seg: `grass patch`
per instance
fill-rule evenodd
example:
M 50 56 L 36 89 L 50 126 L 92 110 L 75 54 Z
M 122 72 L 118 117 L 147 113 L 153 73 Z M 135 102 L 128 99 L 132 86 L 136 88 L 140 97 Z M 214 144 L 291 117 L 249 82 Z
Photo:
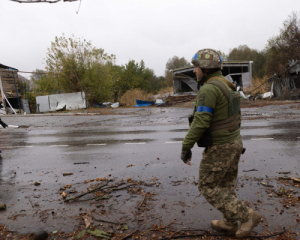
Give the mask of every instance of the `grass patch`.
M 136 99 L 147 101 L 153 101 L 153 94 L 151 94 L 139 89 L 133 89 L 129 90 L 121 97 L 120 102 L 123 105 L 129 107 L 134 107 L 136 104 Z
M 245 88 L 244 89 L 245 94 L 252 92 L 250 93 L 252 94 L 261 93 L 265 93 L 270 91 L 270 89 L 271 85 L 268 83 L 262 84 L 267 81 L 268 78 L 266 76 L 262 78 L 253 78 L 250 86 Z M 261 86 L 259 85 L 264 84 Z

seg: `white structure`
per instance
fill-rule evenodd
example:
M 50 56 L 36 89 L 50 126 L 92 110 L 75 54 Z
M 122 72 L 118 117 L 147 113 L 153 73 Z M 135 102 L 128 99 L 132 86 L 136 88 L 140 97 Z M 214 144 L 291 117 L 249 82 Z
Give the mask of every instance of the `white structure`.
M 222 74 L 237 87 L 238 87 L 242 90 L 250 85 L 252 80 L 252 61 L 224 61 L 223 64 Z M 174 94 L 184 95 L 189 94 L 196 95 L 198 91 L 197 87 L 197 83 L 194 72 L 193 74 L 194 67 L 184 67 L 186 68 L 174 69 L 173 72 L 173 82 Z
M 37 109 L 38 107 L 39 112 L 47 112 L 60 110 L 64 108 L 67 110 L 73 110 L 86 108 L 86 102 L 85 93 L 83 92 L 74 92 L 76 93 L 57 94 L 53 95 L 49 95 L 36 97 Z

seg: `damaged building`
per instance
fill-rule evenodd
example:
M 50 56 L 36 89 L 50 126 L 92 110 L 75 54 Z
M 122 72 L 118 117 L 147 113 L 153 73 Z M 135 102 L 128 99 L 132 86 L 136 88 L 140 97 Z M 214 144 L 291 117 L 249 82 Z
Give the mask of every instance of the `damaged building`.
M 276 75 L 272 78 L 270 82 L 272 82 L 272 90 L 271 90 L 274 96 L 274 97 L 286 99 L 299 99 L 300 97 L 300 61 L 295 61 L 293 60 L 288 63 L 283 76 L 276 76 Z
M 223 61 L 223 67 L 222 72 L 225 77 L 236 86 L 238 90 L 243 90 L 243 88 L 247 87 L 251 84 L 252 78 L 252 61 Z M 194 67 L 187 67 L 185 68 L 175 69 L 173 72 L 173 86 L 175 95 L 185 95 L 187 94 L 196 95 L 198 91 L 196 78 L 194 72 L 193 74 Z
M 0 98 L 2 102 L 2 104 L 4 108 L 1 109 L 1 114 L 5 114 L 13 109 L 20 112 L 21 110 L 21 100 L 20 87 L 18 79 L 18 70 L 14 68 L 4 65 L 0 63 Z

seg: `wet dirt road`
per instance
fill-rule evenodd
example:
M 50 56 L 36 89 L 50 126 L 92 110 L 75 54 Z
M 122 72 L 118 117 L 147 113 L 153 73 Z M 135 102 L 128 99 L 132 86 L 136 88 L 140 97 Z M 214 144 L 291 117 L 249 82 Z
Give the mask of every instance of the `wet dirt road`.
M 203 149 L 194 146 L 193 152 L 192 166 L 184 165 L 180 159 L 181 142 L 188 130 L 186 117 L 192 110 L 184 108 L 145 108 L 143 109 L 119 109 L 112 111 L 112 115 L 94 114 L 56 114 L 28 116 L 6 116 L 1 119 L 8 124 L 24 126 L 18 129 L 1 129 L 0 140 L 2 155 L 0 162 L 0 203 L 7 203 L 7 211 L 0 211 L 0 222 L 18 232 L 25 233 L 43 229 L 49 232 L 55 231 L 69 233 L 77 229 L 81 219 L 80 214 L 90 209 L 94 215 L 107 221 L 125 223 L 132 229 L 146 230 L 154 226 L 169 226 L 179 230 L 184 227 L 211 230 L 210 221 L 221 218 L 221 214 L 210 206 L 197 190 L 198 169 Z M 254 230 L 259 233 L 276 230 L 285 227 L 296 233 L 299 232 L 300 197 L 300 187 L 291 180 L 278 180 L 279 177 L 299 177 L 300 159 L 300 116 L 299 103 L 280 106 L 268 106 L 259 108 L 243 109 L 241 134 L 246 152 L 241 158 L 238 181 L 236 188 L 238 197 L 263 215 L 264 221 Z M 97 195 L 89 194 L 76 201 L 65 202 L 60 198 L 63 192 L 67 193 L 69 198 L 106 181 L 100 180 L 96 182 L 97 177 L 113 180 L 112 184 L 136 184 L 123 190 L 109 192 L 108 197 L 95 201 Z M 94 221 L 97 228 L 122 233 L 115 224 Z M 284 194 L 278 194 L 280 187 Z M 65 172 L 73 175 L 63 176 Z

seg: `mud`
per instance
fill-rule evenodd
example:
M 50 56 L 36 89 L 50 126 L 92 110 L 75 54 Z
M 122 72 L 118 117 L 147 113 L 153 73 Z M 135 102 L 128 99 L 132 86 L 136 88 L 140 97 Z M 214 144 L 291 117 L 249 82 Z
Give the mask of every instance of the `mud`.
M 184 228 L 212 231 L 209 221 L 223 217 L 218 211 L 212 208 L 200 194 L 197 187 L 198 169 L 203 149 L 194 147 L 193 152 L 192 166 L 184 165 L 180 159 L 181 142 L 188 130 L 187 116 L 191 113 L 191 109 L 174 107 L 161 109 L 152 107 L 140 109 L 113 109 L 113 117 L 106 112 L 102 115 L 86 111 L 69 114 L 53 114 L 17 116 L 6 116 L 1 119 L 8 124 L 29 126 L 27 128 L 11 129 L 1 129 L 0 142 L 3 157 L 0 161 L 0 203 L 7 203 L 7 210 L 0 212 L 0 222 L 12 230 L 23 234 L 43 229 L 50 233 L 58 231 L 50 237 L 54 240 L 58 235 L 72 237 L 74 231 L 82 229 L 84 222 L 82 216 L 90 208 L 94 217 L 118 224 L 109 223 L 93 220 L 96 228 L 112 232 L 118 236 L 123 236 L 129 231 L 138 229 L 139 236 L 151 237 L 152 233 L 149 229 L 159 229 L 163 226 L 175 231 Z M 278 105 L 242 109 L 242 128 L 241 132 L 246 153 L 241 157 L 239 176 L 236 187 L 238 198 L 263 215 L 263 222 L 255 229 L 254 234 L 278 231 L 284 227 L 290 230 L 296 239 L 299 228 L 300 186 L 291 180 L 280 180 L 279 177 L 299 177 L 300 112 L 298 103 Z M 120 190 L 109 192 L 110 198 L 95 201 L 103 192 L 89 194 L 76 201 L 65 203 L 61 195 L 64 191 L 70 198 L 106 182 L 95 180 L 98 178 L 106 178 L 113 181 L 108 184 L 136 185 Z M 161 230 L 156 233 L 157 237 L 167 233 Z M 283 195 L 277 194 L 283 186 L 285 190 Z M 122 229 L 123 223 L 129 227 L 128 231 Z M 146 202 L 140 207 L 145 197 L 147 192 Z M 74 173 L 64 177 L 64 173 Z M 284 175 L 279 172 L 289 172 Z

